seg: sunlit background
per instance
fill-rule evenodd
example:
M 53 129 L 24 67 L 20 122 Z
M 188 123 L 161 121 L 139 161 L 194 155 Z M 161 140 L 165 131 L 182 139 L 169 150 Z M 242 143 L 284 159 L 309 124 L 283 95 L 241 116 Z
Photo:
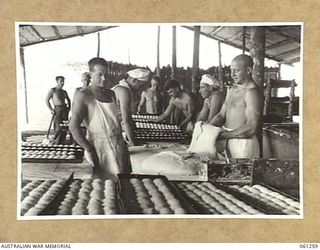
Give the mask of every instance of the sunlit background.
M 45 99 L 48 90 L 56 85 L 55 76 L 62 75 L 65 77 L 65 84 L 64 88 L 72 99 L 75 88 L 81 86 L 81 74 L 87 70 L 86 66 L 76 68 L 71 66 L 75 64 L 85 65 L 88 60 L 97 55 L 97 34 L 96 33 L 79 37 L 71 38 L 58 41 L 48 42 L 26 47 L 24 50 L 27 88 L 29 123 L 26 123 L 24 93 L 22 72 L 20 67 L 18 71 L 19 89 L 19 117 L 22 130 L 47 130 L 50 122 L 51 116 L 50 112 L 46 106 Z M 156 68 L 157 46 L 157 25 L 125 25 L 119 27 L 106 30 L 100 32 L 100 39 L 101 43 L 100 56 L 107 60 L 125 64 L 131 63 L 140 66 L 147 66 L 152 70 Z M 177 27 L 177 67 L 192 67 L 193 47 L 193 32 L 181 27 Z M 217 41 L 200 35 L 200 44 L 199 67 L 203 69 L 219 65 L 218 50 L 218 45 Z M 172 56 L 172 25 L 161 25 L 160 46 L 160 66 L 166 66 L 171 64 Z M 298 85 L 296 89 L 295 96 L 302 96 L 302 65 L 300 61 L 291 66 L 287 65 L 281 65 L 281 78 L 287 80 L 295 79 Z M 222 61 L 222 65 L 230 65 L 232 59 L 243 51 L 221 43 Z M 269 67 L 278 67 L 277 62 L 266 59 L 265 65 Z M 285 88 L 283 92 L 279 92 L 280 96 L 288 95 Z

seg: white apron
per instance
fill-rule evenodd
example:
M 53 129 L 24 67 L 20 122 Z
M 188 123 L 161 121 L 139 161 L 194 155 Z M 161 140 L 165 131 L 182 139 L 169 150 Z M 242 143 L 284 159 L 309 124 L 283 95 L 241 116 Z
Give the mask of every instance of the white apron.
M 258 140 L 256 136 L 254 134 L 254 136 L 250 138 L 246 138 L 238 139 L 238 138 L 219 141 L 218 149 L 219 147 L 219 152 L 223 152 L 221 151 L 225 148 L 228 158 L 258 158 L 259 156 L 260 150 Z M 227 131 L 232 131 L 235 129 L 230 129 L 223 126 L 223 129 Z
M 85 122 L 87 129 L 87 139 L 94 147 L 98 156 L 100 167 L 99 171 L 102 178 L 108 178 L 115 179 L 118 173 L 131 173 L 131 167 L 128 150 L 121 134 L 121 130 L 116 111 L 116 105 L 115 101 L 108 103 L 101 102 L 94 100 L 88 104 L 88 116 Z M 85 151 L 85 157 L 87 154 Z

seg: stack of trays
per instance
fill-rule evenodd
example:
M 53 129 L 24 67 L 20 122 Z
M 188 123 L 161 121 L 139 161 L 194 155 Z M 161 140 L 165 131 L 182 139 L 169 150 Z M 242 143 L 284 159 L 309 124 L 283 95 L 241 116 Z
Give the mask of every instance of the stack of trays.
M 248 184 L 242 187 L 237 185 L 230 186 L 218 184 L 213 184 L 209 182 L 181 182 L 175 184 L 182 192 L 186 199 L 199 214 L 221 214 L 225 215 L 229 214 L 240 215 L 261 215 L 265 214 L 270 215 L 298 215 L 300 203 L 293 199 L 280 194 L 279 192 L 272 191 L 265 187 L 258 185 L 251 187 Z
M 70 163 L 79 163 L 83 161 L 84 150 L 80 146 L 76 145 L 48 145 L 29 143 L 22 143 L 22 162 L 48 163 L 57 163 L 61 162 Z
M 62 124 L 61 122 L 60 127 L 68 128 L 69 126 L 69 121 L 62 121 Z
M 118 174 L 119 179 L 120 197 L 124 213 L 129 214 L 189 214 L 195 213 L 193 209 L 188 204 L 175 188 L 171 184 L 166 177 L 159 175 L 160 176 L 148 175 L 134 175 Z

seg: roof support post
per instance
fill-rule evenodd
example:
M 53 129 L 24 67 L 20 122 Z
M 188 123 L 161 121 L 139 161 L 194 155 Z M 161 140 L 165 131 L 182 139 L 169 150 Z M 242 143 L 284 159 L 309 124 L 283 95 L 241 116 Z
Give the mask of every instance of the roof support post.
M 25 104 L 25 108 L 26 122 L 28 125 L 29 121 L 28 110 L 28 105 L 27 90 L 26 73 L 25 67 L 24 52 L 24 48 L 20 47 L 20 60 L 23 71 L 24 87 L 24 92 Z
M 265 27 L 261 26 L 257 27 L 258 26 L 252 26 L 250 29 L 250 48 L 249 50 L 254 62 L 252 75 L 254 80 L 256 83 L 260 88 L 262 95 L 264 91 L 264 70 L 265 48 Z M 262 131 L 263 123 L 262 118 L 261 116 L 261 121 L 258 128 L 257 137 L 259 142 L 260 148 L 260 157 L 264 156 L 263 155 Z M 262 104 L 264 103 L 263 99 L 262 101 L 261 99 Z M 265 107 L 262 107 L 262 112 L 264 108 Z
M 199 84 L 197 80 L 199 68 L 199 57 L 200 39 L 200 26 L 194 26 L 194 38 L 193 55 L 193 59 L 192 78 L 192 84 L 191 89 L 192 93 L 197 93 L 199 86 L 198 86 Z
M 175 78 L 176 74 L 176 26 L 172 26 L 172 63 L 171 78 Z
M 158 26 L 157 31 L 157 62 L 156 75 L 160 77 L 160 26 Z

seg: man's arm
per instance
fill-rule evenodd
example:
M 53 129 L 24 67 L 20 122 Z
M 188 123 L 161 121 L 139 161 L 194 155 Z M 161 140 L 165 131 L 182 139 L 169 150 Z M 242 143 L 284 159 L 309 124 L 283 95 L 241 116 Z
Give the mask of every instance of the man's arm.
M 87 110 L 85 102 L 85 98 L 84 94 L 80 91 L 76 91 L 74 98 L 73 103 L 72 115 L 69 127 L 70 131 L 71 132 L 74 139 L 86 150 L 87 154 L 87 160 L 95 167 L 99 167 L 99 160 L 96 151 L 94 147 L 86 138 L 81 128 L 81 124 L 87 112 Z
M 224 97 L 220 95 L 216 95 L 211 99 L 210 106 L 210 111 L 208 116 L 207 117 L 207 121 L 211 121 L 216 114 L 218 114 L 221 109 L 222 105 L 223 105 Z
M 246 93 L 244 98 L 246 106 L 245 112 L 246 122 L 246 123 L 237 129 L 234 130 L 229 132 L 225 131 L 223 131 L 220 135 L 221 138 L 229 139 L 232 138 L 249 138 L 256 134 L 259 124 L 261 118 L 262 108 L 262 99 L 257 89 L 251 89 Z
M 52 98 L 54 91 L 53 89 L 50 89 L 46 97 L 45 101 L 47 106 L 52 114 L 54 114 L 54 110 L 51 105 L 50 103 L 50 99 Z
M 174 109 L 173 98 L 171 98 L 168 106 L 164 113 L 163 113 L 154 121 L 157 123 L 162 121 L 169 117 L 171 113 L 172 113 Z
M 85 103 L 85 98 L 84 94 L 80 91 L 77 91 L 74 96 L 73 105 L 72 115 L 69 127 L 72 134 L 75 140 L 87 151 L 91 151 L 93 147 L 90 142 L 86 139 L 81 128 L 81 124 L 87 112 L 87 109 Z
M 123 128 L 129 141 L 129 146 L 133 146 L 137 144 L 136 143 L 134 136 L 133 129 L 133 124 L 134 124 L 132 120 L 130 106 L 131 101 L 131 97 L 130 93 L 128 89 L 121 87 L 117 87 L 114 91 L 118 100 L 119 100 L 120 104 L 121 115 L 123 124 Z
M 139 104 L 137 109 L 139 114 L 141 111 L 142 106 L 146 103 L 144 102 L 146 102 L 145 91 L 143 91 L 141 95 L 140 103 Z
M 180 127 L 182 127 L 188 124 L 192 119 L 195 113 L 195 107 L 194 102 L 192 97 L 190 97 L 188 98 L 187 109 L 188 115 L 186 117 L 181 123 L 179 126 Z
M 209 110 L 207 106 L 207 99 L 205 99 L 204 102 L 202 109 L 199 116 L 198 115 L 197 122 L 200 121 L 207 121 L 208 116 L 209 112 Z

